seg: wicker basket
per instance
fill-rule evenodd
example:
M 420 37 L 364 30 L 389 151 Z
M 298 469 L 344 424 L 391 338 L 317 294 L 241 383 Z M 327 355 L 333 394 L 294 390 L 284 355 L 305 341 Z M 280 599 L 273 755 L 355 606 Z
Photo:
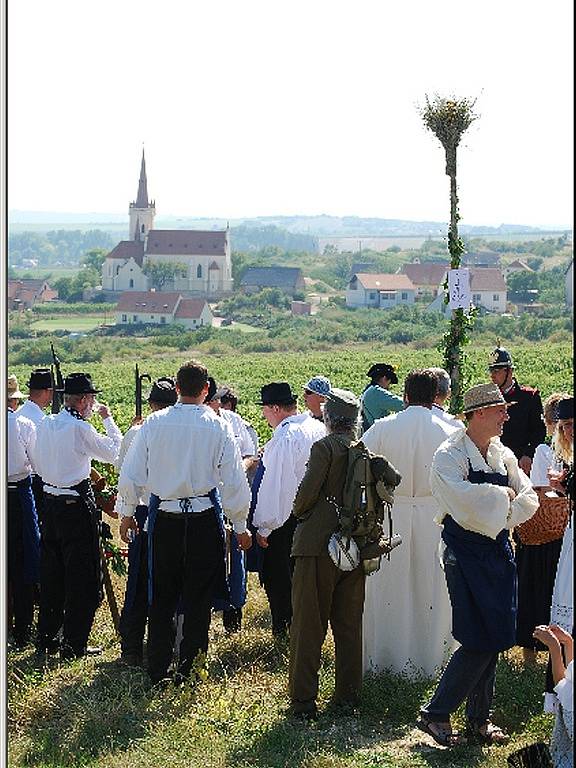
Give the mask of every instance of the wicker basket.
M 545 544 L 561 538 L 568 522 L 569 512 L 569 500 L 565 497 L 546 495 L 550 488 L 544 487 L 535 487 L 534 489 L 538 494 L 540 505 L 534 515 L 527 521 L 516 527 L 516 532 L 522 544 L 531 546 Z

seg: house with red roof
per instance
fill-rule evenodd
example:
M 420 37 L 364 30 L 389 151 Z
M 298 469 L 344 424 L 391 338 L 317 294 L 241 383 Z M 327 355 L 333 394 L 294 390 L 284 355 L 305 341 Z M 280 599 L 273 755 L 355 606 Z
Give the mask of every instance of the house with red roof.
M 24 278 L 20 279 L 9 279 L 7 287 L 7 297 L 8 309 L 30 309 L 37 303 L 42 303 L 54 300 L 58 298 L 58 292 L 50 287 L 49 283 L 45 280 L 41 279 L 33 279 Z
M 183 268 L 170 282 L 170 290 L 179 291 L 188 296 L 219 298 L 230 293 L 233 288 L 229 226 L 226 230 L 212 231 L 176 229 L 172 230 L 154 229 L 154 221 L 156 213 L 155 202 L 148 197 L 145 157 L 143 151 L 137 197 L 129 206 L 129 239 L 120 242 L 107 255 L 102 267 L 102 287 L 105 292 L 148 291 L 152 286 L 145 269 L 148 264 L 169 263 Z
M 346 306 L 350 308 L 369 307 L 385 309 L 394 307 L 403 304 L 413 304 L 415 300 L 416 288 L 408 276 L 404 274 L 376 273 L 355 273 L 350 280 L 346 292 Z
M 116 321 L 117 325 L 144 324 L 157 324 L 161 325 L 178 324 L 190 329 L 213 325 L 213 314 L 206 300 L 199 297 L 184 297 L 180 292 L 166 291 L 127 291 L 120 295 L 116 309 Z

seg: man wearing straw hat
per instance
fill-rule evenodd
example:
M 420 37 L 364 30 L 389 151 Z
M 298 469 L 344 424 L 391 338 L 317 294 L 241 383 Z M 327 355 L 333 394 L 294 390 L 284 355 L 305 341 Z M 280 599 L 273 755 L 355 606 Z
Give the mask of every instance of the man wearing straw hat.
M 446 546 L 442 558 L 452 609 L 452 633 L 460 645 L 451 658 L 429 703 L 422 709 L 418 727 L 444 746 L 452 746 L 463 741 L 451 731 L 450 716 L 466 699 L 467 731 L 470 739 L 488 744 L 504 743 L 508 736 L 490 721 L 489 716 L 494 693 L 495 670 L 499 652 L 515 646 L 517 593 L 516 568 L 509 538 L 510 529 L 530 518 L 538 508 L 538 498 L 512 451 L 499 442 L 509 406 L 496 384 L 482 384 L 469 389 L 464 396 L 464 413 L 468 426 L 448 438 L 437 450 L 433 459 L 430 478 L 432 494 L 437 498 L 440 511 L 436 521 L 443 526 L 442 538 Z
M 23 647 L 31 640 L 34 602 L 34 586 L 39 580 L 39 533 L 37 517 L 31 483 L 32 462 L 31 458 L 36 436 L 35 423 L 17 412 L 18 405 L 24 395 L 20 392 L 16 376 L 12 375 L 8 377 L 7 394 L 8 413 L 7 424 L 7 458 L 8 492 L 7 496 L 8 572 L 8 589 L 10 608 L 13 619 L 13 639 L 16 647 Z

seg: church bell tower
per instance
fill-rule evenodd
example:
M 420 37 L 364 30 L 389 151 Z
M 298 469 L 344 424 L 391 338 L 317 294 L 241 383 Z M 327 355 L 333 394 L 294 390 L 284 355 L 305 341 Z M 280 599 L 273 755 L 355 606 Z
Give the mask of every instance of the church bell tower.
M 140 175 L 136 200 L 130 203 L 129 208 L 129 239 L 145 241 L 150 229 L 153 229 L 155 213 L 155 201 L 148 199 L 146 170 L 144 150 L 143 148 L 142 155 Z

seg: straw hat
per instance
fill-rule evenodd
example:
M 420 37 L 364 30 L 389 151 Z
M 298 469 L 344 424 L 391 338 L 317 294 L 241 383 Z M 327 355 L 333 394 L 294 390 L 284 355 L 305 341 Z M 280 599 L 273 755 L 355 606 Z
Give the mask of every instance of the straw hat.
M 506 401 L 497 385 L 492 383 L 488 384 L 481 384 L 473 387 L 464 393 L 464 404 L 463 411 L 465 414 L 480 409 L 490 407 L 503 405 L 507 407 L 516 403 Z
M 7 394 L 7 399 L 22 399 L 26 396 L 21 392 L 20 393 L 17 377 L 14 375 L 8 375 Z

